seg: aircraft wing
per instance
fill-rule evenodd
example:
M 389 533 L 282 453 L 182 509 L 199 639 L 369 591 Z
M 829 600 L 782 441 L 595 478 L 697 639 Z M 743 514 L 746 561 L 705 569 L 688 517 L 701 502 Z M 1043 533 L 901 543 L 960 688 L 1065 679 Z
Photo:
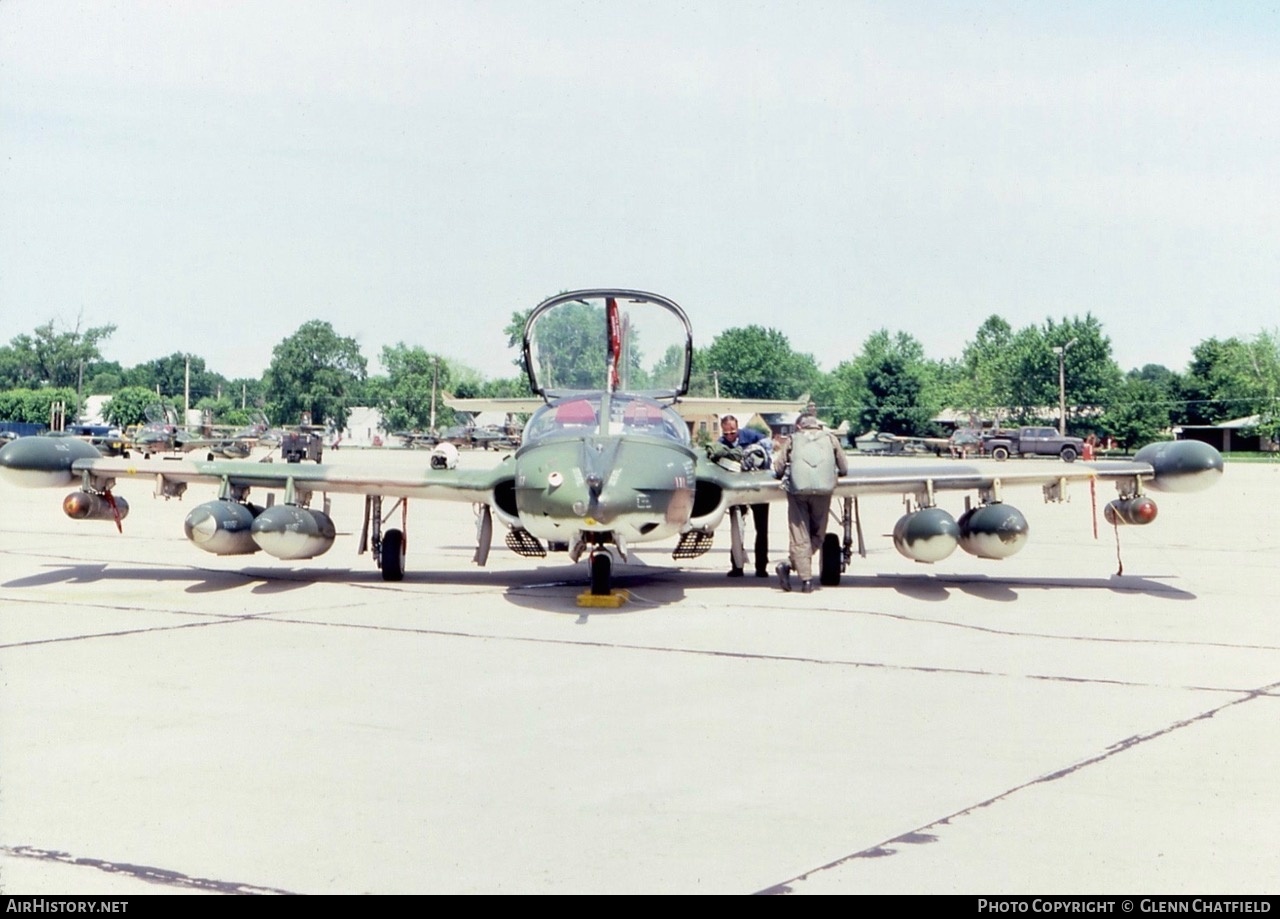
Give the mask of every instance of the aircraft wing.
M 485 398 L 457 398 L 446 396 L 443 399 L 444 404 L 453 410 L 473 413 L 494 412 L 517 414 L 531 414 L 546 403 L 543 399 L 535 397 Z
M 683 418 L 702 417 L 711 414 L 719 416 L 730 414 L 745 417 L 755 414 L 784 413 L 800 414 L 808 400 L 806 396 L 795 400 L 770 400 L 703 397 L 682 397 L 672 405 Z M 530 414 L 545 403 L 541 398 L 460 398 L 444 397 L 444 404 L 458 411 L 477 412 L 496 412 L 520 414 Z
M 1058 500 L 1065 485 L 1077 482 L 1113 482 L 1123 492 L 1131 494 L 1139 490 L 1139 485 L 1157 491 L 1188 491 L 1205 487 L 1201 477 L 1213 471 L 1201 467 L 1185 468 L 1179 463 L 1162 462 L 1155 455 L 1130 461 L 1106 461 L 1093 463 L 1031 462 L 1015 467 L 993 461 L 984 465 L 918 462 L 869 466 L 840 477 L 834 494 L 839 497 L 879 494 L 928 494 L 945 491 L 974 491 L 998 496 L 1003 487 L 1041 487 Z M 699 480 L 713 483 L 724 490 L 728 504 L 752 504 L 786 499 L 781 483 L 768 472 L 732 472 L 700 457 L 698 467 Z
M 699 417 L 711 414 L 720 416 L 728 414 L 745 417 L 755 414 L 768 414 L 775 413 L 799 415 L 804 409 L 808 399 L 807 395 L 793 400 L 771 400 L 704 397 L 681 397 L 673 407 L 684 417 Z
M 155 481 L 157 494 L 175 494 L 188 484 L 227 484 L 237 488 L 289 489 L 340 494 L 356 494 L 474 502 L 486 500 L 496 483 L 512 474 L 503 462 L 489 469 L 473 470 L 418 468 L 397 470 L 384 467 L 362 470 L 354 466 L 329 466 L 322 464 L 224 460 L 206 461 L 143 460 L 108 458 L 77 459 L 71 466 L 69 484 L 87 475 L 99 489 L 110 480 L 149 479 Z

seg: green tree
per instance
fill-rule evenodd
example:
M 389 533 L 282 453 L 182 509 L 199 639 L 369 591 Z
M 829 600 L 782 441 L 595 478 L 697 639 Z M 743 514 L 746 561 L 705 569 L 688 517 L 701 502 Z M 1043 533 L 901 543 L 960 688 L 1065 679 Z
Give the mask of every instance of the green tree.
M 962 407 L 998 422 L 1028 423 L 1057 421 L 1059 397 L 1059 357 L 1054 348 L 1065 348 L 1063 362 L 1068 419 L 1108 403 L 1122 376 L 1111 354 L 1111 345 L 1096 317 L 1090 314 L 1056 321 L 1048 318 L 1042 327 L 1029 326 L 1015 332 L 1000 316 L 989 317 L 979 329 L 975 339 L 967 344 L 961 361 L 962 377 L 956 388 L 963 399 Z
M 115 331 L 115 325 L 107 325 L 81 330 L 79 320 L 72 330 L 60 330 L 50 321 L 36 328 L 31 335 L 22 334 L 13 338 L 8 346 L 0 349 L 0 385 L 7 387 L 21 387 L 36 388 L 43 386 L 78 388 L 86 367 L 101 359 L 99 344 Z
M 1170 425 L 1172 403 L 1168 397 L 1168 392 L 1161 385 L 1139 371 L 1131 371 L 1117 387 L 1105 411 L 1097 421 L 1101 431 L 1113 437 L 1123 446 L 1132 450 L 1165 437 Z
M 65 417 L 69 421 L 77 416 L 78 408 L 75 390 L 69 387 L 44 387 L 37 389 L 19 388 L 0 391 L 0 420 L 25 422 L 39 424 L 49 424 L 51 420 L 51 408 L 54 403 L 61 402 L 65 408 Z
M 1280 386 L 1280 335 L 1273 331 L 1260 333 L 1248 342 L 1233 337 L 1223 340 L 1213 338 L 1202 341 L 1193 350 L 1193 359 L 1183 380 L 1182 393 L 1185 403 L 1185 419 L 1188 424 L 1210 424 L 1254 414 L 1262 415 L 1264 428 L 1277 413 L 1276 400 Z
M 602 388 L 606 377 L 607 346 L 604 305 L 584 302 L 567 302 L 540 316 L 533 330 L 532 350 L 538 382 L 546 390 L 586 390 Z
M 219 396 L 206 396 L 192 406 L 201 412 L 203 418 L 207 414 L 212 424 L 229 427 L 246 427 L 255 421 L 255 410 L 250 408 L 241 408 L 238 393 L 235 399 L 226 394 Z
M 264 379 L 265 395 L 272 418 L 287 424 L 297 423 L 305 412 L 309 413 L 313 423 L 318 424 L 331 420 L 339 426 L 345 425 L 352 398 L 366 378 L 367 366 L 355 339 L 339 336 L 328 322 L 312 319 L 274 348 L 272 361 Z
M 523 345 L 523 334 L 528 318 L 533 313 L 533 308 L 521 311 L 513 311 L 510 320 L 503 330 L 507 338 L 507 347 L 515 349 L 516 355 L 513 359 L 512 363 L 519 368 L 521 375 L 528 377 L 522 349 Z
M 160 399 L 153 390 L 145 387 L 126 386 L 115 393 L 102 409 L 103 417 L 109 423 L 123 428 L 133 425 L 146 423 L 148 419 L 148 410 L 159 403 L 175 407 L 171 401 Z
M 938 368 L 926 359 L 921 342 L 902 331 L 893 336 L 884 328 L 869 335 L 858 356 L 839 365 L 834 372 L 833 421 L 848 420 L 854 433 L 872 431 L 904 435 L 916 435 L 932 433 L 933 419 L 941 408 L 941 388 Z
M 170 355 L 152 360 L 132 367 L 126 376 L 127 384 L 157 390 L 161 395 L 176 398 L 182 398 L 188 391 L 193 405 L 201 399 L 207 397 L 217 398 L 224 390 L 231 390 L 228 381 L 220 375 L 208 370 L 203 358 L 193 354 L 175 352 Z
M 966 411 L 979 419 L 991 419 L 999 423 L 1003 421 L 1014 401 L 1013 386 L 1015 360 L 1014 333 L 1009 323 L 1000 316 L 991 315 L 978 329 L 973 340 L 966 343 L 948 394 L 950 406 Z
M 454 423 L 454 413 L 442 401 L 443 393 L 452 386 L 452 369 L 448 361 L 417 346 L 409 346 L 402 342 L 382 348 L 381 363 L 387 370 L 386 378 L 379 378 L 373 404 L 381 410 L 387 430 L 425 430 L 431 428 L 434 385 L 435 423 L 436 428 Z
M 124 386 L 125 375 L 123 370 L 117 362 L 95 362 L 91 369 L 87 367 L 83 391 L 85 395 L 106 395 L 116 391 Z
M 224 395 L 229 396 L 237 408 L 247 411 L 251 416 L 265 407 L 266 401 L 263 380 L 251 378 L 238 378 L 229 381 L 224 391 Z
M 694 369 L 699 381 L 699 391 L 703 391 L 709 378 L 722 397 L 749 399 L 794 399 L 813 391 L 822 376 L 813 357 L 793 350 L 786 335 L 775 329 L 752 325 L 725 330 L 705 349 L 695 352 Z
M 485 381 L 475 396 L 489 398 L 527 398 L 531 396 L 527 377 L 514 376 Z M 459 391 L 457 395 L 463 395 Z

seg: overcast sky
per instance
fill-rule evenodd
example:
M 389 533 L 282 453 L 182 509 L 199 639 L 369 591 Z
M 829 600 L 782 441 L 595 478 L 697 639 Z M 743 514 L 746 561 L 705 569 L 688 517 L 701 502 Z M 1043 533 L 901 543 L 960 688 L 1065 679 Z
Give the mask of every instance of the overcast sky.
M 754 323 L 779 328 L 829 371 L 880 327 L 916 335 L 932 358 L 956 357 L 987 315 L 1000 314 L 1016 328 L 1089 311 L 1100 318 L 1123 369 L 1156 362 L 1181 370 L 1201 338 L 1251 335 L 1280 324 L 1280 15 L 1274 2 L 699 2 L 515 0 L 511 2 L 86 2 L 0 0 L 0 343 L 47 321 L 119 326 L 103 351 L 126 366 L 184 350 L 229 377 L 261 375 L 276 344 L 313 318 L 359 341 L 373 371 L 382 345 L 402 341 L 440 352 L 493 376 L 513 373 L 502 330 L 513 313 L 567 288 L 622 285 L 664 293 L 687 308 L 700 346 L 726 328 Z

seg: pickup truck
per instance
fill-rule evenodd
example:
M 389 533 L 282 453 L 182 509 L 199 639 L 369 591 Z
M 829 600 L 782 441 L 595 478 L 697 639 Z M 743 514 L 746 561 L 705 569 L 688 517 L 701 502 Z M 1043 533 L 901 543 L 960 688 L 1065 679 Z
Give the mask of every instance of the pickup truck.
M 1083 451 L 1083 439 L 1076 437 L 1059 435 L 1056 429 L 1051 427 L 1023 427 L 1015 431 L 1001 431 L 983 438 L 982 450 L 1000 462 L 1011 456 L 1025 456 L 1029 455 L 1058 456 L 1066 462 L 1073 462 Z

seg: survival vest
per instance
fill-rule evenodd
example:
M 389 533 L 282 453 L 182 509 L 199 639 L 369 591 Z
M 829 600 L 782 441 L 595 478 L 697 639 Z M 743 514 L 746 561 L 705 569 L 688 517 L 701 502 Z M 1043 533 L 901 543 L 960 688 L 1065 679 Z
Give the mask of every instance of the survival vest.
M 837 482 L 838 474 L 831 435 L 823 429 L 798 429 L 791 436 L 789 483 L 788 491 L 795 494 L 832 494 Z

